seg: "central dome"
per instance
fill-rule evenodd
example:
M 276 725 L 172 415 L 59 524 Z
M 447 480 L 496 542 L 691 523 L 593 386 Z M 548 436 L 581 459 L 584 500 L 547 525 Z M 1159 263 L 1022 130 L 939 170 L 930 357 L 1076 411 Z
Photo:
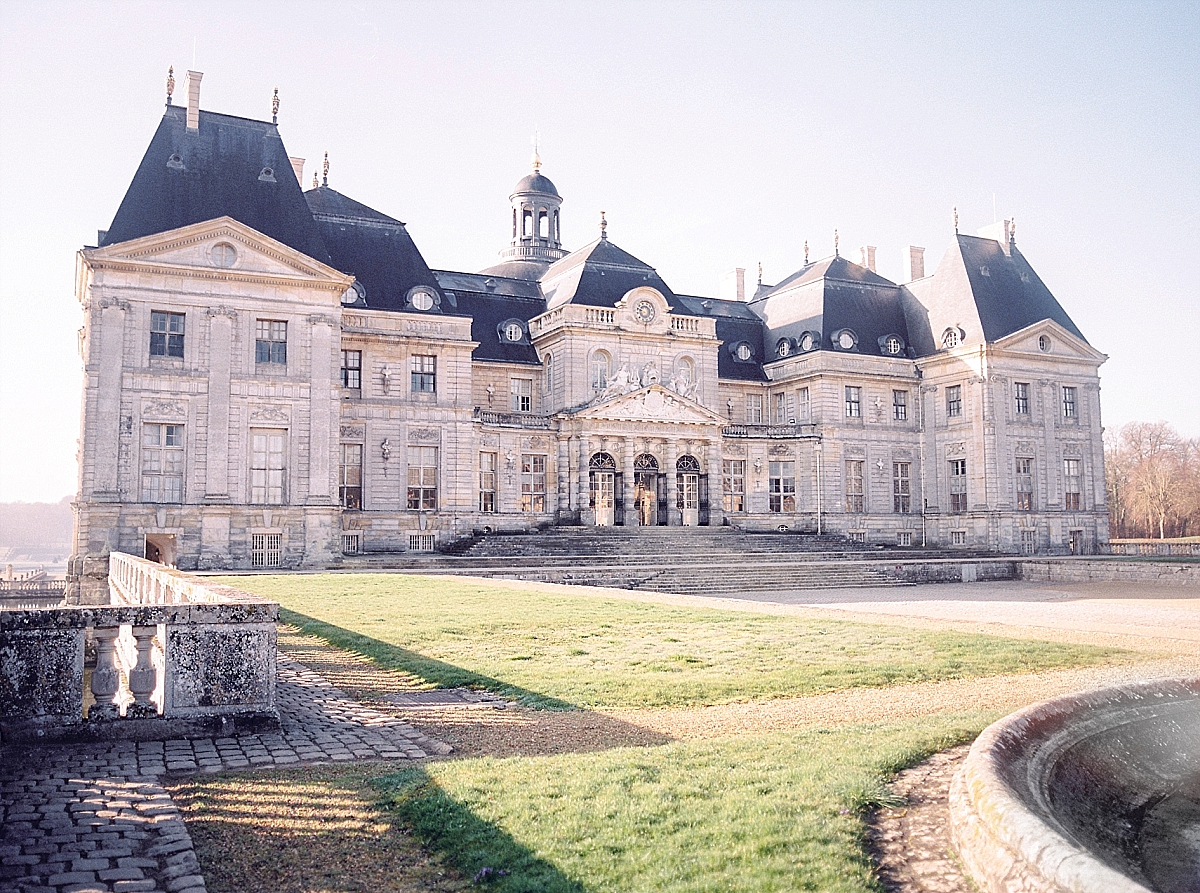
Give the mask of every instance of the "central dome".
M 522 194 L 535 193 L 555 196 L 561 198 L 556 188 L 550 179 L 536 171 L 525 176 L 516 184 L 511 197 Z

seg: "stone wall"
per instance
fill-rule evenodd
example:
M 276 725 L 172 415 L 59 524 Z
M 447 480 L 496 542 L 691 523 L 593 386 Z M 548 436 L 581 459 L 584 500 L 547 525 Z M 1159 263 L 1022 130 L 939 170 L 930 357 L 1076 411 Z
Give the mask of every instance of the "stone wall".
M 1200 563 L 1193 563 L 1158 561 L 1140 561 L 1105 559 L 1090 560 L 1086 559 L 1026 559 L 1019 561 L 1019 579 L 1036 582 L 1087 583 L 1092 582 L 1132 582 L 1184 586 L 1200 586 Z

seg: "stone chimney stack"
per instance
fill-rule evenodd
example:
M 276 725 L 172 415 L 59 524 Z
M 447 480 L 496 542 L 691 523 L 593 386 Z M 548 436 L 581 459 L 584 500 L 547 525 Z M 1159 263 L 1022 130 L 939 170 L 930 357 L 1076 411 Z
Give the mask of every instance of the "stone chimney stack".
M 1015 231 L 1014 222 L 1011 218 L 1007 218 L 1002 221 L 991 224 L 978 230 L 977 234 L 979 237 L 993 239 L 998 243 L 1006 255 L 1011 254 L 1011 246 Z
M 924 247 L 909 246 L 908 251 L 907 264 L 908 274 L 908 281 L 913 281 L 919 279 L 924 278 L 925 274 L 924 263 Z
M 725 300 L 734 300 L 745 303 L 746 298 L 745 291 L 744 268 L 736 268 L 721 276 L 719 291 L 720 297 Z
M 861 265 L 865 267 L 872 272 L 876 271 L 876 246 L 867 246 L 862 248 L 861 247 L 862 261 Z
M 300 184 L 303 191 L 303 174 L 305 162 L 305 158 L 295 157 L 289 157 L 289 160 L 296 176 L 297 180 Z
M 185 91 L 187 96 L 187 112 L 186 125 L 189 132 L 198 130 L 199 117 L 200 85 L 203 74 L 199 72 L 189 70 L 186 75 Z

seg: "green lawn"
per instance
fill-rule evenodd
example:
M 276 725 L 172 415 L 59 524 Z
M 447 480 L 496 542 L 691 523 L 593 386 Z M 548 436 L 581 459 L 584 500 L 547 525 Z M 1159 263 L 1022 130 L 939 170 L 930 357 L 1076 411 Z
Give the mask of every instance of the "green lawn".
M 486 689 L 540 707 L 637 707 L 692 706 L 814 694 L 854 687 L 957 678 L 1095 663 L 1119 653 L 1101 648 L 853 623 L 668 606 L 576 593 L 548 594 L 466 580 L 388 574 L 226 577 L 222 582 L 279 601 L 286 610 L 284 619 L 337 645 L 366 654 L 381 665 L 411 673 L 432 686 L 469 686 Z
M 879 891 L 863 848 L 864 812 L 884 798 L 883 778 L 939 749 L 970 739 L 994 717 L 976 713 L 914 720 L 901 724 L 780 733 L 550 757 L 436 762 L 377 780 L 388 809 L 469 878 L 493 868 L 487 888 L 508 893 L 626 893 L 630 891 L 777 893 L 784 891 Z

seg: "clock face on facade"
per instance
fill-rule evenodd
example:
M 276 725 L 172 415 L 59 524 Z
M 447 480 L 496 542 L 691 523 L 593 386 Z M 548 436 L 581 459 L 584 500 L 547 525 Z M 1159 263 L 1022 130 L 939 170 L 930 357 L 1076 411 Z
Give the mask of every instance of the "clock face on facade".
M 653 321 L 656 315 L 656 311 L 654 306 L 650 301 L 642 300 L 637 303 L 634 308 L 634 314 L 638 321 L 647 324 Z

